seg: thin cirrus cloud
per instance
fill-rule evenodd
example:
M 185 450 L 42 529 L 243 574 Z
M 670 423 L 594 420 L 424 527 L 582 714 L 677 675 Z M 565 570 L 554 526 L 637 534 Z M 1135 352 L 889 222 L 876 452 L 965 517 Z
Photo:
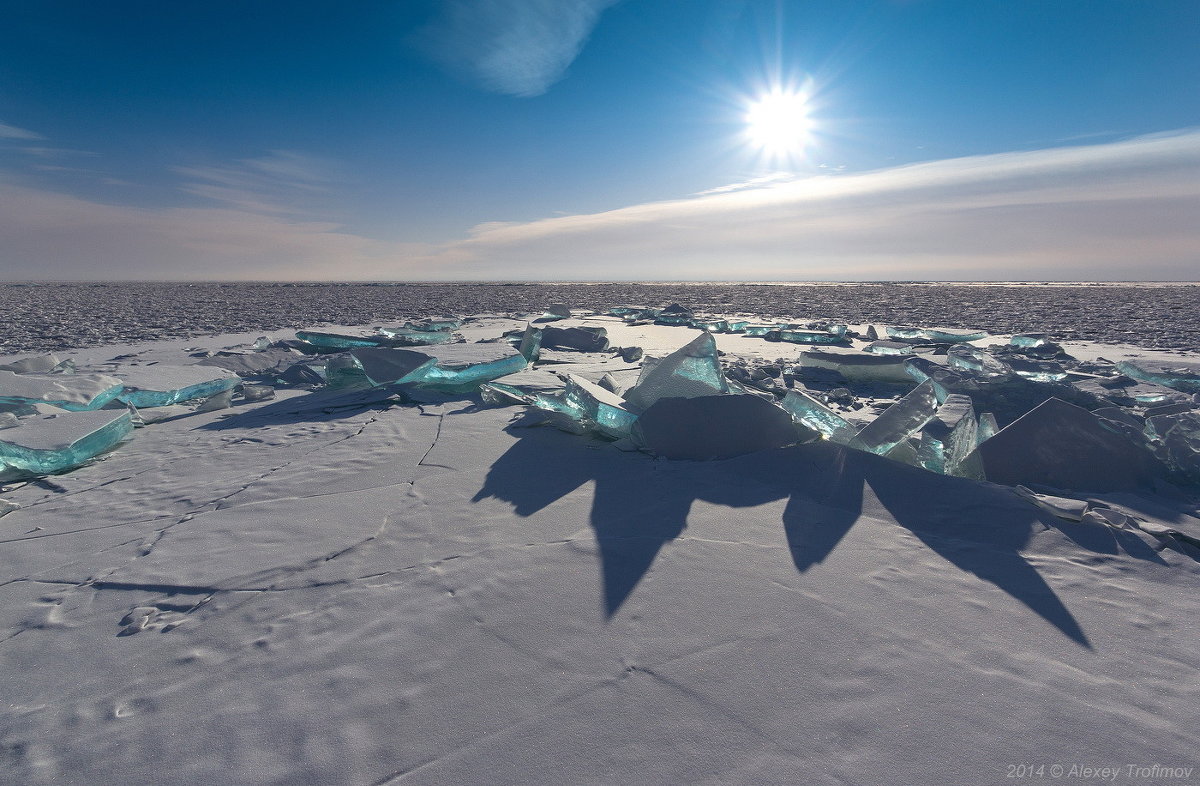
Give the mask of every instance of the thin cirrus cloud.
M 619 0 L 444 0 L 440 16 L 414 37 L 415 46 L 454 72 L 461 74 L 494 92 L 520 97 L 533 97 L 545 93 L 551 85 L 560 80 L 582 49 L 602 12 Z
M 832 174 L 786 181 L 782 178 L 712 190 L 686 199 L 636 205 L 601 213 L 558 217 L 523 223 L 495 222 L 476 226 L 467 237 L 424 260 L 447 277 L 605 280 L 706 279 L 818 280 L 933 279 L 978 280 L 1018 279 L 1189 280 L 1196 276 L 1200 238 L 1200 130 L 1190 130 L 1097 145 L 987 155 L 929 162 L 858 174 Z
M 0 122 L 0 139 L 31 141 L 45 139 L 42 135 L 36 133 L 28 130 Z
M 326 193 L 334 179 L 335 164 L 294 151 L 274 150 L 263 156 L 238 160 L 230 164 L 211 166 L 176 166 L 171 171 L 185 179 L 180 188 L 186 193 L 228 206 L 249 211 L 283 215 L 306 213 L 306 203 L 310 205 L 322 194 Z

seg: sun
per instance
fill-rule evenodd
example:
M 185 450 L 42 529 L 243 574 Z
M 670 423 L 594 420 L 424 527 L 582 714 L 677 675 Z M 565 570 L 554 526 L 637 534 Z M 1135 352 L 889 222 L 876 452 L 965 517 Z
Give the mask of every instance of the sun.
M 806 92 L 779 88 L 775 88 L 757 97 L 750 104 L 745 115 L 746 133 L 750 143 L 766 155 L 774 157 L 784 157 L 801 152 L 808 143 L 812 125 L 810 116 L 809 97 Z

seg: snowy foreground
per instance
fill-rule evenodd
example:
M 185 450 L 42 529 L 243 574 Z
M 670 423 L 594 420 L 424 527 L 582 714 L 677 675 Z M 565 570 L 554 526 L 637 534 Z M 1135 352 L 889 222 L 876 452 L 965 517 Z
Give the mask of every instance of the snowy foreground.
M 1200 782 L 1200 529 L 1194 487 L 1081 495 L 1128 520 L 1122 527 L 1058 517 L 1004 485 L 935 473 L 823 440 L 715 461 L 673 461 L 546 425 L 519 406 L 487 406 L 474 394 L 432 396 L 404 406 L 389 389 L 330 391 L 280 387 L 275 399 L 199 413 L 178 405 L 97 462 L 0 491 L 19 508 L 0 517 L 0 782 L 18 784 L 746 783 L 863 784 L 984 784 L 1047 780 L 1147 783 Z M 122 355 L 137 364 L 195 362 L 197 352 L 253 342 L 256 333 L 64 352 L 82 368 Z M 699 332 L 599 317 L 554 324 L 606 326 L 611 343 L 665 356 Z M 722 334 L 718 347 L 753 362 L 797 357 L 806 347 Z M 549 353 L 586 379 L 638 367 L 618 355 Z M 467 323 L 460 332 L 472 343 L 526 323 L 500 318 Z M 1074 357 L 1132 358 L 1137 349 L 1069 344 Z M 549 362 L 522 375 L 553 378 Z

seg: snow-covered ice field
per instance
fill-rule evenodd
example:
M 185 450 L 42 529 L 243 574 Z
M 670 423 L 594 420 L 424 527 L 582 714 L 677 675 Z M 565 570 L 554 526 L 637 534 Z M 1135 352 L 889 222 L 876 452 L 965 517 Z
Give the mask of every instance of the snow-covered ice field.
M 1155 782 L 1126 767 L 1192 768 L 1200 764 L 1200 527 L 1194 488 L 1090 495 L 1141 525 L 1114 527 L 1056 517 L 999 484 L 937 474 L 823 440 L 708 462 L 666 460 L 532 422 L 519 407 L 486 407 L 471 393 L 402 406 L 389 389 L 314 391 L 281 388 L 274 399 L 152 422 L 102 460 L 5 491 L 20 508 L 0 518 L 0 782 L 22 784 L 746 783 L 865 784 L 989 784 L 1051 779 L 1051 767 L 1116 767 L 1116 782 Z M 191 362 L 197 352 L 252 342 L 254 332 L 61 352 L 82 366 L 132 354 L 139 363 Z M 614 345 L 644 347 L 650 356 L 675 350 L 698 332 L 601 318 L 560 323 L 605 326 Z M 756 362 L 795 357 L 806 348 L 722 334 L 720 350 Z M 1073 356 L 1118 359 L 1153 355 L 1135 347 L 1065 342 Z M 576 371 L 590 377 L 637 366 L 613 356 L 581 358 Z M 469 342 L 525 323 L 496 317 L 463 326 Z

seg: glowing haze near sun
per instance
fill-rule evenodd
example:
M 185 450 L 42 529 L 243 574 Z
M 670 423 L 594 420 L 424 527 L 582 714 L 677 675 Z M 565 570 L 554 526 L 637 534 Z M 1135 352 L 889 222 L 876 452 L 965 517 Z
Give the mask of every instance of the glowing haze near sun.
M 788 157 L 800 153 L 808 143 L 812 124 L 809 114 L 809 97 L 806 92 L 776 87 L 760 95 L 750 103 L 745 115 L 746 132 L 749 142 L 763 154 L 770 157 Z

